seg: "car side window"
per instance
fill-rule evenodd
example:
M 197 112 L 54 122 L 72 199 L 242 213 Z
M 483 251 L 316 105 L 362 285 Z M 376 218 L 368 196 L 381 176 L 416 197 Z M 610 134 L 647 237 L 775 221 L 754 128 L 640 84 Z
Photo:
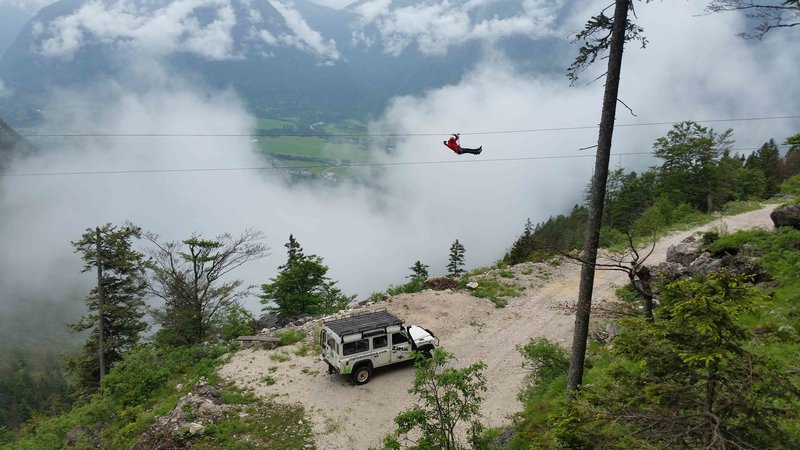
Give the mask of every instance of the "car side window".
M 401 344 L 409 342 L 407 338 L 404 334 L 400 333 L 394 333 L 392 336 L 392 345 L 396 345 Z
M 386 347 L 388 344 L 388 337 L 384 335 L 385 336 L 374 337 L 373 340 L 373 349 L 377 349 Z
M 368 339 L 360 339 L 362 340 L 343 344 L 343 355 L 345 356 L 358 353 L 364 352 L 369 350 L 369 343 Z

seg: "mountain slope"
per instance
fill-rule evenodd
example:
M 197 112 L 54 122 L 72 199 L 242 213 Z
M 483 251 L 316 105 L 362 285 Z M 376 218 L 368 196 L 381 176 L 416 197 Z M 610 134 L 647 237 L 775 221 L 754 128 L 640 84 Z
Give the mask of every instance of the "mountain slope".
M 561 70 L 566 64 L 558 50 L 569 45 L 549 31 L 556 21 L 520 0 L 506 0 L 487 6 L 464 0 L 449 3 L 395 1 L 376 11 L 377 2 L 360 2 L 340 11 L 301 0 L 292 2 L 239 0 L 128 1 L 114 0 L 61 0 L 43 9 L 28 22 L 0 61 L 0 77 L 15 94 L 15 100 L 31 110 L 45 106 L 50 91 L 59 88 L 83 89 L 106 79 L 135 83 L 140 62 L 154 60 L 173 73 L 222 89 L 232 87 L 255 108 L 268 107 L 287 115 L 308 114 L 349 117 L 364 116 L 381 110 L 390 97 L 417 93 L 457 81 L 487 53 L 500 50 L 519 62 L 520 68 L 534 72 Z
M 22 154 L 32 151 L 32 146 L 21 136 L 1 119 L 0 120 L 0 170 L 5 169 L 13 158 Z
M 515 347 L 539 336 L 570 346 L 574 324 L 574 314 L 571 309 L 577 297 L 580 265 L 563 262 L 557 268 L 545 263 L 526 263 L 511 267 L 512 278 L 489 272 L 473 278 L 496 277 L 519 286 L 523 295 L 509 300 L 505 308 L 497 309 L 489 302 L 461 292 L 442 292 L 428 291 L 391 297 L 383 306 L 410 323 L 421 325 L 434 331 L 445 349 L 455 354 L 461 366 L 482 360 L 488 366 L 485 372 L 488 387 L 482 409 L 485 424 L 489 426 L 508 425 L 508 416 L 522 409 L 516 397 L 524 382 L 527 372 L 520 367 L 524 360 Z M 278 351 L 248 350 L 238 352 L 229 363 L 220 370 L 220 374 L 241 386 L 253 388 L 258 395 L 303 404 L 308 412 L 313 410 L 318 448 L 331 449 L 366 448 L 380 445 L 382 437 L 394 430 L 393 417 L 412 404 L 413 399 L 407 391 L 414 377 L 414 369 L 409 366 L 376 371 L 372 380 L 366 386 L 352 387 L 345 377 L 325 375 L 325 367 L 316 354 L 297 356 L 289 349 L 290 359 L 280 362 L 281 358 L 270 358 Z M 668 236 L 659 241 L 648 263 L 656 264 L 665 260 L 668 248 L 695 233 L 723 224 L 729 232 L 756 227 L 773 227 L 769 215 L 775 204 L 761 209 L 723 218 L 718 222 Z M 603 318 L 598 312 L 607 303 L 614 300 L 616 288 L 627 284 L 627 277 L 623 272 L 601 271 L 596 273 L 594 293 L 594 323 L 602 322 Z M 267 374 L 274 383 L 267 385 L 263 381 Z M 318 338 L 312 331 L 309 340 Z

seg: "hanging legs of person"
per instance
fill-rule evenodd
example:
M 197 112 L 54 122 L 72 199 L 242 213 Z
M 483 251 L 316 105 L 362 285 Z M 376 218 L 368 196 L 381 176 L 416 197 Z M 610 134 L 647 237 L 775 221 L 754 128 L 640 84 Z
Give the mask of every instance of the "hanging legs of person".
M 474 149 L 466 148 L 462 147 L 461 146 L 460 153 L 467 153 L 471 154 L 478 155 L 482 152 L 482 145 L 481 147 Z

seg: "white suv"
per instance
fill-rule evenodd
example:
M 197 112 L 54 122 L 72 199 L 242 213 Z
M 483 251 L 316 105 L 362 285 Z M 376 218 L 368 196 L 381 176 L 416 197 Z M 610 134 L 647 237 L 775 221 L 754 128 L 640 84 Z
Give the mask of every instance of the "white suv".
M 338 373 L 351 376 L 352 381 L 359 385 L 367 383 L 371 377 L 374 368 L 385 366 L 410 360 L 412 351 L 417 351 L 428 357 L 431 351 L 440 343 L 431 331 L 415 325 L 405 327 L 402 320 L 383 309 L 378 311 L 359 313 L 340 319 L 324 322 L 320 337 L 320 343 L 322 351 L 322 359 L 328 364 L 328 374 Z

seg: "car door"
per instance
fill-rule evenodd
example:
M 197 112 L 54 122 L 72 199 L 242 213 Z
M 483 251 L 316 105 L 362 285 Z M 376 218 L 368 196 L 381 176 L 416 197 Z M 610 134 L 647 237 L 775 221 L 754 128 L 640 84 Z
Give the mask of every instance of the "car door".
M 388 342 L 389 337 L 387 334 L 382 336 L 377 336 L 372 338 L 372 360 L 374 368 L 387 365 L 391 363 L 391 353 Z
M 392 363 L 398 362 L 410 359 L 411 345 L 407 336 L 404 331 L 401 331 L 391 334 L 391 357 Z

